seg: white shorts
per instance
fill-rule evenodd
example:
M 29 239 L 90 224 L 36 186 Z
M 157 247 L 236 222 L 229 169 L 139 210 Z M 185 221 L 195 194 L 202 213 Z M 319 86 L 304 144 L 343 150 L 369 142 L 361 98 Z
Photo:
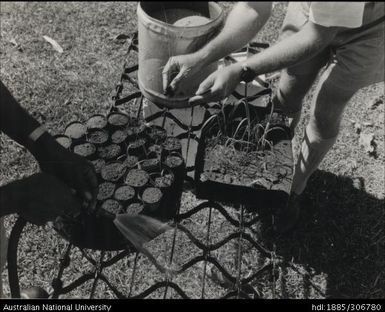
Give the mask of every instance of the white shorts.
M 289 68 L 288 73 L 294 75 L 305 75 L 319 70 L 326 65 L 330 67 L 327 72 L 328 80 L 342 89 L 347 89 L 355 91 L 367 86 L 384 80 L 384 22 L 376 26 L 366 30 L 360 31 L 353 29 L 349 29 L 339 32 L 331 45 L 311 59 Z M 290 2 L 287 10 L 287 14 L 284 21 L 280 38 L 283 39 L 299 31 L 308 21 L 308 17 L 300 2 Z M 375 20 L 380 16 L 384 14 L 384 4 L 381 2 L 374 2 L 366 7 L 365 16 L 366 20 Z

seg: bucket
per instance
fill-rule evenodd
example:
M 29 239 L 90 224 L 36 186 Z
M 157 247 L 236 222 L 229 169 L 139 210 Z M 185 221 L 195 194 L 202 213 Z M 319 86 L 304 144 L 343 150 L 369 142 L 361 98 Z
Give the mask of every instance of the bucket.
M 199 85 L 206 77 L 217 69 L 217 62 L 207 66 L 204 70 L 193 77 L 186 83 L 179 85 L 183 93 L 175 94 L 172 98 L 163 94 L 162 70 L 171 56 L 187 54 L 197 51 L 213 38 L 219 31 L 224 18 L 223 9 L 215 2 L 184 2 L 140 2 L 137 9 L 138 21 L 139 61 L 138 81 L 140 89 L 144 96 L 152 102 L 170 108 L 179 108 L 188 107 L 188 99 L 194 95 Z

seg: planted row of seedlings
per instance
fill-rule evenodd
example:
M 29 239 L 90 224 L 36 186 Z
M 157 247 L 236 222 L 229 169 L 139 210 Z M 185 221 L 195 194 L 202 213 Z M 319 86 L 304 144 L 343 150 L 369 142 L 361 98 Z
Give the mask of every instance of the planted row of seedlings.
M 181 143 L 176 137 L 167 137 L 167 133 L 163 128 L 156 126 L 147 126 L 139 120 L 121 112 L 112 112 L 106 116 L 101 114 L 93 115 L 85 124 L 77 121 L 71 123 L 67 126 L 63 135 L 56 136 L 57 141 L 66 148 L 92 162 L 98 177 L 99 185 L 99 191 L 97 197 L 97 211 L 110 214 L 112 216 L 123 213 L 134 214 L 142 213 L 157 216 L 163 219 L 170 219 L 175 213 L 180 201 L 180 195 L 175 192 L 175 184 L 184 177 L 184 161 L 181 155 Z

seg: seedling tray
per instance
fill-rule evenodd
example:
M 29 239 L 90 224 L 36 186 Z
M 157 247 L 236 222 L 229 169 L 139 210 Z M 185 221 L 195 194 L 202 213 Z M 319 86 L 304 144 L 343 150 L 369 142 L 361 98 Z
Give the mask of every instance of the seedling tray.
M 282 112 L 273 110 L 269 107 L 263 108 L 249 105 L 249 112 L 253 119 L 258 121 L 268 130 L 265 139 L 271 144 L 266 144 L 264 149 L 256 151 L 245 149 L 246 144 L 233 144 L 228 147 L 228 137 L 217 133 L 219 128 L 211 123 L 206 125 L 199 142 L 196 160 L 196 170 L 195 174 L 196 192 L 198 198 L 234 204 L 242 204 L 251 207 L 267 209 L 281 207 L 287 203 L 292 182 L 293 168 L 291 137 L 287 118 Z M 223 111 L 227 117 L 234 112 L 230 106 Z M 240 108 L 236 114 L 241 115 L 245 112 Z M 266 126 L 269 120 L 269 127 Z M 236 119 L 233 115 L 232 120 Z
M 178 138 L 162 136 L 153 137 L 154 129 L 144 125 L 142 121 L 116 109 L 107 115 L 99 114 L 91 117 L 87 122 L 73 122 L 66 127 L 67 135 L 59 135 L 55 138 L 65 147 L 92 162 L 97 173 L 99 184 L 99 190 L 97 206 L 95 211 L 83 211 L 80 215 L 69 217 L 61 217 L 55 224 L 56 230 L 66 239 L 79 248 L 84 248 L 96 250 L 122 250 L 129 244 L 112 222 L 117 214 L 143 214 L 151 216 L 163 221 L 170 220 L 174 218 L 179 208 L 185 171 L 185 164 L 179 150 L 170 149 L 169 141 L 180 145 Z M 129 198 L 115 197 L 115 191 L 125 186 L 130 191 Z M 155 203 L 146 203 L 143 198 L 143 193 L 147 194 L 146 199 L 151 192 L 159 196 L 159 200 Z M 157 187 L 156 178 L 162 178 L 163 176 L 170 177 L 170 183 L 165 187 Z M 106 138 L 101 145 L 94 141 L 96 131 L 103 132 Z M 131 133 L 131 135 L 123 135 L 119 142 L 112 142 L 117 130 L 124 134 Z M 160 150 L 159 154 L 152 152 L 155 142 Z M 143 207 L 130 212 L 133 203 L 137 203 L 136 207 Z M 133 145 L 140 141 L 144 143 L 137 147 Z M 94 123 L 97 115 L 98 123 Z M 72 133 L 74 138 L 67 136 Z M 133 128 L 139 131 L 132 132 Z M 175 158 L 181 160 L 175 162 Z M 84 146 L 88 148 L 79 149 Z

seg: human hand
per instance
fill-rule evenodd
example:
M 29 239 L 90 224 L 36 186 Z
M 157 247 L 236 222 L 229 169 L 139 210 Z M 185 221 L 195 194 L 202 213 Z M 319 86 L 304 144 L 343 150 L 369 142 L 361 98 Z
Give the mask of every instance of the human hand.
M 174 56 L 169 59 L 162 72 L 163 82 L 163 87 L 165 95 L 173 96 L 175 94 L 182 92 L 179 87 L 180 87 L 181 83 L 192 77 L 201 71 L 206 65 L 203 59 L 195 53 L 183 55 Z
M 241 74 L 242 68 L 239 63 L 235 63 L 229 66 L 224 67 L 216 71 L 206 78 L 200 85 L 195 95 L 189 99 L 189 104 L 193 106 L 203 104 L 208 102 L 219 101 L 225 98 L 231 94 L 239 83 L 241 79 Z
M 84 158 L 69 151 L 56 142 L 51 136 L 42 138 L 42 142 L 39 143 L 39 150 L 37 159 L 42 171 L 53 175 L 65 183 L 70 187 L 75 190 L 84 201 L 87 207 L 89 207 L 92 211 L 96 205 L 96 200 L 98 189 L 98 183 L 95 171 L 91 163 Z
M 24 179 L 13 182 L 7 189 L 7 205 L 14 206 L 9 209 L 20 214 L 24 218 L 28 221 L 37 225 L 42 225 L 47 222 L 55 220 L 58 216 L 74 214 L 80 212 L 81 206 L 80 200 L 72 193 L 70 188 L 62 182 L 53 176 L 46 173 L 38 173 Z

